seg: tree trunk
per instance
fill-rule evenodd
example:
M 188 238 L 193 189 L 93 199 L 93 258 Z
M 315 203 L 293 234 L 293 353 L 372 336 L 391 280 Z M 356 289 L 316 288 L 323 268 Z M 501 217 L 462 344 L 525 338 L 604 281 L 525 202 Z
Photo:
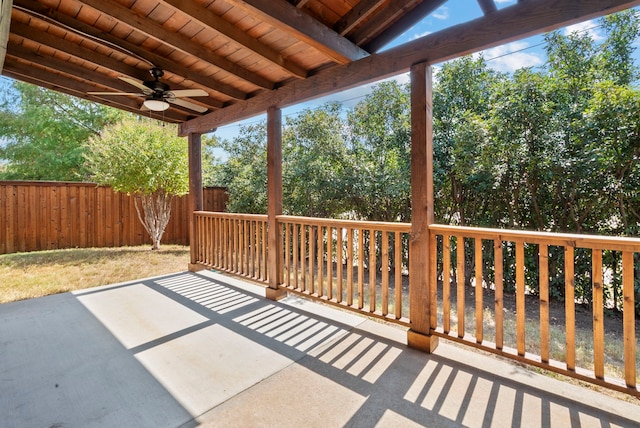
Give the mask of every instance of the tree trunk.
M 152 240 L 152 250 L 158 250 L 160 247 L 161 240 L 171 215 L 171 202 L 174 196 L 168 194 L 163 190 L 159 190 L 149 195 L 145 195 L 141 194 L 136 196 L 135 203 L 136 210 L 139 219 Z M 139 206 L 138 199 L 141 203 L 143 215 Z

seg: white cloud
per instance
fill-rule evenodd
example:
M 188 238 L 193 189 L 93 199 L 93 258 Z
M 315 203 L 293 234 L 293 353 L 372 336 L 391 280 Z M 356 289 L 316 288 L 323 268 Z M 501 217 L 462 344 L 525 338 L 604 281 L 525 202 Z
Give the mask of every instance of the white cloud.
M 600 41 L 604 39 L 602 35 L 599 31 L 598 24 L 594 20 L 590 20 L 579 23 L 565 27 L 564 31 L 565 37 L 575 32 L 587 32 L 591 37 L 595 41 Z
M 544 62 L 540 55 L 534 52 L 526 52 L 525 50 L 529 47 L 529 43 L 521 41 L 510 43 L 486 50 L 482 52 L 483 56 L 487 62 L 488 66 L 498 71 L 505 72 L 513 72 L 521 68 L 539 66 Z
M 441 20 L 445 20 L 449 18 L 449 12 L 448 7 L 444 6 L 442 6 L 434 11 L 432 15 L 435 18 Z

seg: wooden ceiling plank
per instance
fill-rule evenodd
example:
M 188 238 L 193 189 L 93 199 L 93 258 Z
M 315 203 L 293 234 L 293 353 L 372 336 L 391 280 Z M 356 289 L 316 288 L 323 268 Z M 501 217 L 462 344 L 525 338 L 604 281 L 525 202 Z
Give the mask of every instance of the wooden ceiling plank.
M 425 17 L 429 15 L 445 3 L 448 0 L 431 0 L 429 1 L 424 1 L 416 6 L 411 12 L 406 14 L 390 26 L 376 36 L 371 41 L 366 44 L 365 49 L 370 52 L 376 52 L 412 27 Z
M 149 63 L 150 67 L 156 65 L 162 67 L 164 71 L 187 78 L 208 88 L 217 92 L 222 92 L 217 90 L 217 83 L 210 80 L 201 79 L 197 79 L 192 71 L 180 65 L 174 63 L 162 57 L 147 51 L 139 46 L 121 39 L 109 33 L 102 32 L 100 29 L 86 24 L 76 19 L 45 7 L 33 0 L 14 0 L 14 5 L 24 8 L 24 13 L 33 13 L 35 17 L 42 16 L 48 18 L 48 23 L 52 25 L 56 24 L 63 28 L 73 28 L 91 37 L 94 42 L 103 44 L 108 47 L 118 46 L 133 55 L 138 57 L 142 60 Z M 198 99 L 211 108 L 220 108 L 224 105 L 221 101 L 211 97 Z M 139 71 L 136 76 L 128 76 L 141 80 L 148 80 L 149 74 Z M 192 89 L 185 87 L 179 87 L 178 89 Z M 216 83 L 216 86 L 208 86 L 212 83 Z
M 484 14 L 492 13 L 497 11 L 497 9 L 496 5 L 493 0 L 477 0 L 480 7 Z
M 111 17 L 115 20 L 131 26 L 141 33 L 162 43 L 167 44 L 184 53 L 195 57 L 257 86 L 267 89 L 274 89 L 275 83 L 247 70 L 240 66 L 195 44 L 189 39 L 177 33 L 168 31 L 164 26 L 139 15 L 133 11 L 115 2 L 106 2 L 102 0 L 80 0 L 85 4 Z M 227 87 L 228 95 L 238 99 L 245 99 L 247 95 Z
M 127 65 L 115 59 L 99 54 L 92 50 L 81 46 L 75 43 L 54 36 L 46 32 L 37 30 L 27 25 L 12 20 L 10 32 L 23 38 L 51 48 L 96 65 L 108 68 L 120 73 L 139 79 L 142 75 L 142 70 Z
M 181 124 L 178 130 L 182 136 L 191 133 L 205 133 L 218 127 L 263 113 L 271 106 L 282 108 L 405 72 L 414 64 L 425 62 L 434 64 L 554 29 L 640 5 L 640 0 L 551 0 L 520 2 L 466 23 L 454 26 L 349 64 L 334 67 L 320 72 L 302 81 L 295 81 L 272 92 L 259 94 L 250 100 L 238 102 L 219 110 Z M 500 31 L 491 31 L 487 29 L 500 29 Z
M 182 0 L 162 0 L 163 3 L 170 6 L 175 10 L 187 14 L 190 18 L 204 26 L 213 29 L 225 37 L 234 41 L 295 76 L 301 78 L 306 78 L 308 75 L 308 71 L 302 67 L 282 56 L 280 53 L 249 35 L 234 25 L 207 9 L 190 2 L 185 2 Z
M 366 57 L 368 53 L 349 40 L 341 36 L 332 29 L 311 17 L 284 0 L 224 0 L 250 13 L 259 15 L 261 19 L 269 23 L 275 27 L 292 35 L 318 50 L 336 62 L 343 64 Z
M 361 0 L 353 9 L 332 26 L 337 33 L 343 36 L 347 34 L 362 22 L 370 17 L 372 13 L 376 11 L 386 0 Z

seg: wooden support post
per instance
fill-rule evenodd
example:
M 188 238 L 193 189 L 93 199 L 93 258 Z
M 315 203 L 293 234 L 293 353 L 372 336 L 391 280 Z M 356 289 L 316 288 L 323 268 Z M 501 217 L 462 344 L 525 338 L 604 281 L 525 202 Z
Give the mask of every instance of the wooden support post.
M 430 242 L 429 225 L 434 223 L 433 155 L 432 76 L 431 66 L 424 62 L 411 67 L 411 120 L 412 126 L 411 145 L 412 223 L 409 250 L 410 308 L 410 329 L 407 336 L 409 346 L 429 353 L 434 351 L 438 345 L 438 337 L 431 335 L 430 323 L 431 301 L 430 286 L 436 286 L 429 283 L 430 271 Z
M 266 291 L 266 298 L 273 300 L 278 300 L 286 296 L 286 290 L 278 288 L 283 279 L 282 252 L 282 237 L 276 216 L 282 215 L 282 123 L 281 110 L 276 107 L 270 107 L 267 111 L 267 197 L 268 205 L 267 209 L 268 219 L 268 287 Z
M 194 216 L 194 212 L 202 210 L 203 206 L 202 171 L 201 148 L 201 134 L 193 133 L 188 134 L 188 151 L 189 173 L 189 204 L 190 256 L 190 262 L 188 268 L 191 271 L 196 271 L 204 269 L 204 266 L 197 264 L 197 254 L 199 242 L 196 235 L 196 230 Z

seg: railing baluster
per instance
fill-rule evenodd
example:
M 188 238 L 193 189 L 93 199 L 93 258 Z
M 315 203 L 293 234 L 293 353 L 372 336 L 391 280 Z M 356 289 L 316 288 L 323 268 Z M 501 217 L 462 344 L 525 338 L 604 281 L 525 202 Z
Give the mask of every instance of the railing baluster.
M 634 253 L 629 251 L 624 251 L 622 255 L 623 291 L 623 324 L 625 375 L 625 382 L 628 388 L 636 388 L 636 349 L 635 323 L 634 278 L 635 274 L 634 263 Z
M 333 235 L 334 231 L 333 227 L 327 227 L 327 297 L 329 300 L 333 299 Z
M 353 265 L 354 259 L 353 248 L 354 244 L 353 239 L 354 230 L 351 228 L 347 228 L 347 292 L 347 305 L 352 307 L 353 303 Z
M 309 227 L 309 290 L 310 294 L 315 294 L 315 269 L 314 264 L 316 243 L 315 236 L 315 227 L 311 225 Z
M 539 244 L 539 289 L 540 311 L 540 351 L 541 361 L 547 363 L 549 362 L 549 271 L 548 246 L 544 244 Z
M 593 335 L 594 371 L 597 379 L 604 379 L 604 315 L 602 261 L 602 250 L 597 250 L 592 250 L 593 306 Z
M 402 272 L 402 257 L 403 253 L 402 240 L 402 236 L 401 232 L 396 231 L 394 237 L 394 252 L 395 256 L 394 269 L 395 307 L 395 318 L 398 320 L 402 318 L 403 304 L 403 295 Z
M 573 246 L 567 245 L 564 250 L 565 256 L 565 314 L 566 358 L 567 369 L 571 371 L 575 371 L 575 357 L 576 359 L 575 344 L 575 277 L 574 270 L 575 252 Z
M 525 322 L 526 318 L 525 307 L 525 271 L 524 242 L 519 240 L 515 242 L 516 246 L 516 323 L 517 351 L 519 356 L 525 356 Z
M 457 261 L 456 274 L 457 306 L 457 334 L 459 338 L 463 338 L 465 334 L 465 254 L 464 237 L 460 235 L 456 235 L 456 257 Z
M 358 309 L 363 309 L 364 305 L 364 229 L 360 228 L 358 230 Z
M 299 289 L 299 225 L 295 223 L 292 225 L 293 229 L 293 264 L 294 286 L 295 289 Z
M 494 314 L 495 320 L 495 333 L 496 349 L 502 350 L 504 345 L 504 326 L 503 303 L 503 250 L 502 246 L 503 244 L 502 239 L 498 238 L 494 240 L 494 262 L 495 290 L 494 294 L 495 306 L 495 310 Z
M 430 313 L 430 329 L 434 331 L 437 327 L 437 273 L 438 275 L 437 256 L 438 252 L 437 237 L 436 233 L 430 233 L 430 268 L 431 272 L 429 277 L 430 279 L 429 292 L 431 304 Z
M 377 271 L 376 260 L 376 248 L 375 250 L 376 240 L 375 231 L 370 228 L 369 233 L 369 263 L 368 261 L 369 269 L 369 312 L 375 312 L 376 308 L 376 276 Z
M 337 253 L 336 257 L 337 261 L 337 302 L 339 303 L 343 302 L 343 230 L 345 230 L 341 227 L 337 227 L 337 241 L 336 245 Z
M 324 228 L 321 226 L 317 226 L 317 269 L 318 273 L 317 278 L 318 278 L 317 285 L 317 295 L 321 298 L 324 294 L 324 286 L 323 284 L 324 272 L 323 266 L 324 262 L 323 258 L 324 252 L 323 248 L 324 234 Z
M 443 329 L 445 334 L 450 333 L 450 306 L 451 302 L 450 297 L 450 288 L 451 286 L 450 281 L 451 265 L 450 267 L 451 260 L 450 235 L 444 233 L 443 238 Z
M 301 233 L 301 247 L 300 249 L 301 253 L 300 257 L 301 283 L 301 288 L 304 293 L 307 289 L 307 274 L 306 276 L 307 268 L 307 264 L 306 251 L 308 239 L 307 238 L 307 226 L 303 224 L 300 231 Z
M 262 248 L 262 270 L 263 274 L 261 278 L 263 281 L 267 281 L 269 273 L 267 268 L 268 262 L 267 258 L 268 256 L 267 251 L 268 253 L 267 242 L 267 230 L 268 226 L 266 220 L 262 224 L 262 242 L 261 240 Z
M 285 229 L 284 237 L 285 241 L 285 249 L 284 247 L 285 255 L 285 266 L 284 266 L 286 273 L 285 280 L 285 284 L 288 288 L 291 283 L 291 260 L 290 251 L 291 253 L 290 242 L 291 237 L 290 234 L 290 226 L 288 223 L 284 223 L 283 225 Z
M 482 240 L 479 238 L 475 238 L 475 293 L 475 299 L 476 331 L 476 342 L 481 344 L 483 340 L 483 275 Z

